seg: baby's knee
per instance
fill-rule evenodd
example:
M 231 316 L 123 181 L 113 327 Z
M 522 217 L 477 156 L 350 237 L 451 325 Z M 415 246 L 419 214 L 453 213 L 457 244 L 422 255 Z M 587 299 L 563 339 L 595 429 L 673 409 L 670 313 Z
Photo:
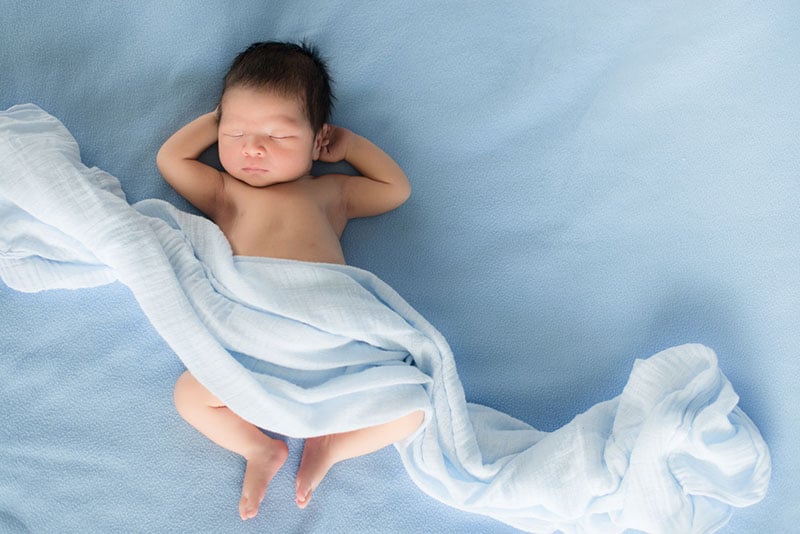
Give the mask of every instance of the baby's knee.
M 199 382 L 194 377 L 189 371 L 186 371 L 180 375 L 175 384 L 174 391 L 174 402 L 179 411 L 185 407 L 199 404 L 208 406 L 221 405 L 218 399 L 214 396 Z
M 186 406 L 193 395 L 193 391 L 195 387 L 193 382 L 197 382 L 187 370 L 177 378 L 174 388 L 173 395 L 174 404 L 180 412 L 182 407 Z
M 425 418 L 425 412 L 422 410 L 418 410 L 413 412 L 406 416 L 407 422 L 412 432 L 418 430 L 423 423 Z

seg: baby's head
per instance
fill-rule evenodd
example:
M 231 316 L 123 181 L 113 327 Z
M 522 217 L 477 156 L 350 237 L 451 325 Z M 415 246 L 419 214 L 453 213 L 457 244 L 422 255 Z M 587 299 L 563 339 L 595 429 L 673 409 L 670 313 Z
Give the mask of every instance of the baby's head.
M 330 79 L 324 63 L 311 46 L 286 43 L 265 42 L 254 44 L 236 57 L 225 77 L 218 111 L 220 160 L 228 172 L 235 177 L 252 185 L 259 186 L 292 180 L 310 172 L 311 163 L 318 158 L 324 129 L 332 107 L 333 98 Z
M 273 92 L 282 96 L 300 100 L 315 135 L 329 119 L 334 99 L 331 88 L 331 81 L 325 64 L 314 47 L 304 43 L 298 44 L 275 42 L 259 42 L 252 45 L 236 57 L 225 77 L 219 111 L 221 115 L 226 93 L 233 88 L 245 88 Z

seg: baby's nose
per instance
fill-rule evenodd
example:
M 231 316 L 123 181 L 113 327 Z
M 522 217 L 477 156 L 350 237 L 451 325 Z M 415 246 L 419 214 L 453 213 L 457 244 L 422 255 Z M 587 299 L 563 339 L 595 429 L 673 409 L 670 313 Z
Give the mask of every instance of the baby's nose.
M 263 156 L 265 151 L 262 143 L 261 143 L 256 139 L 251 139 L 246 141 L 243 147 L 243 151 L 245 155 L 253 157 L 259 157 Z

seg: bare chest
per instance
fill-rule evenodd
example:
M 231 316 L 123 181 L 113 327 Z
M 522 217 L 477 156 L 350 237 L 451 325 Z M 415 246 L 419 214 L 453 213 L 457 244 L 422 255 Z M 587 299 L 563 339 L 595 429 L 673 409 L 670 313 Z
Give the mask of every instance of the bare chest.
M 217 223 L 230 242 L 235 255 L 271 257 L 333 263 L 344 263 L 340 240 L 346 221 L 342 210 L 337 208 L 336 201 L 315 187 L 312 182 L 295 182 L 258 189 L 241 190 L 231 197 L 232 203 L 231 208 Z

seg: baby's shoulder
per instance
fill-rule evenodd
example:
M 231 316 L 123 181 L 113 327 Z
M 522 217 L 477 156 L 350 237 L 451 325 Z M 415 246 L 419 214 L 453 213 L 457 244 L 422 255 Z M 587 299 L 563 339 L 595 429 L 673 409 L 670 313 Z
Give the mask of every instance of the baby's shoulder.
M 312 194 L 327 197 L 341 197 L 344 193 L 344 189 L 346 185 L 347 181 L 350 177 L 343 174 L 325 174 L 316 176 L 308 176 L 304 181 L 305 186 Z

